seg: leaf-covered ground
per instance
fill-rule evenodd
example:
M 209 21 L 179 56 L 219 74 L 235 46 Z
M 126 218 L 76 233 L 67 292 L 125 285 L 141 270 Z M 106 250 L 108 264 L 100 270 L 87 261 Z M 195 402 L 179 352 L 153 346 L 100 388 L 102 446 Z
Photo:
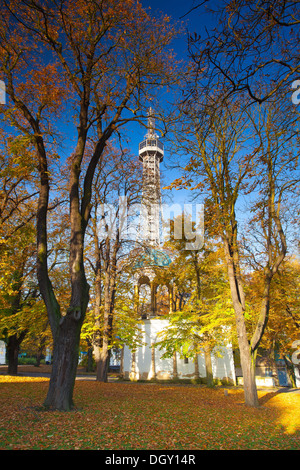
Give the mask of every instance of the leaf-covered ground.
M 243 405 L 243 390 L 230 389 L 227 397 L 224 393 L 224 389 L 209 389 L 202 386 L 163 384 L 119 383 L 99 383 L 89 380 L 76 381 L 74 397 L 77 410 L 68 413 L 60 412 L 49 412 L 39 409 L 47 393 L 49 380 L 45 378 L 11 377 L 2 375 L 0 379 L 0 449 L 134 449 L 168 450 L 225 449 L 300 449 L 300 392 L 279 393 L 263 391 L 259 392 L 261 406 L 257 410 Z

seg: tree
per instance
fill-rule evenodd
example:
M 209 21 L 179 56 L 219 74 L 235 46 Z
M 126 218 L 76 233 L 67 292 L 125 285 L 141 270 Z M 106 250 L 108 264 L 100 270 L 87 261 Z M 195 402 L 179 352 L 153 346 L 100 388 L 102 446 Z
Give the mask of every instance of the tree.
M 210 240 L 205 240 L 204 246 L 200 249 L 194 250 L 186 250 L 186 239 L 184 235 L 180 240 L 173 239 L 175 223 L 184 225 L 184 217 L 178 216 L 175 221 L 171 221 L 171 239 L 166 245 L 173 253 L 173 262 L 161 276 L 172 280 L 175 286 L 173 312 L 169 315 L 170 325 L 162 331 L 158 347 L 165 349 L 164 357 L 171 357 L 176 351 L 183 357 L 193 357 L 195 361 L 195 373 L 198 373 L 197 355 L 204 352 L 206 368 L 207 386 L 213 386 L 213 379 L 211 357 L 211 353 L 214 348 L 216 353 L 217 347 L 228 343 L 232 328 L 233 312 L 225 269 L 220 257 L 220 248 Z M 195 226 L 193 222 L 191 231 L 195 232 Z
M 79 338 L 89 299 L 89 286 L 85 275 L 84 258 L 85 235 L 91 212 L 92 187 L 95 170 L 110 137 L 129 121 L 137 117 L 142 105 L 156 89 L 170 82 L 173 65 L 173 54 L 164 52 L 174 36 L 174 31 L 166 17 L 158 20 L 151 18 L 139 3 L 128 0 L 122 2 L 118 0 L 100 2 L 96 0 L 67 2 L 61 0 L 54 3 L 36 0 L 24 1 L 1 5 L 2 24 L 0 35 L 1 62 L 0 69 L 6 81 L 7 95 L 13 106 L 6 111 L 6 116 L 13 124 L 31 143 L 35 150 L 40 182 L 37 216 L 37 273 L 40 291 L 45 303 L 53 336 L 53 367 L 45 406 L 51 409 L 68 410 L 73 407 L 73 393 L 78 357 Z M 47 252 L 47 217 L 51 184 L 50 165 L 56 155 L 54 150 L 55 144 L 54 121 L 66 100 L 72 105 L 73 114 L 72 118 L 75 123 L 76 142 L 71 156 L 68 176 L 70 235 L 69 262 L 70 302 L 67 312 L 62 312 L 49 276 Z M 83 171 L 83 164 L 89 134 L 95 137 L 93 151 L 89 155 Z
M 275 359 L 276 355 L 284 359 L 293 385 L 296 386 L 295 382 L 294 365 L 291 359 L 293 352 L 293 342 L 299 338 L 300 319 L 299 318 L 299 262 L 296 258 L 288 257 L 279 268 L 278 275 L 271 284 L 271 298 L 269 318 L 260 346 L 267 351 L 271 363 L 275 364 Z M 259 305 L 263 296 L 263 274 L 258 268 L 249 278 L 247 289 L 248 291 L 248 300 L 252 313 L 249 328 L 253 327 L 257 320 L 257 315 Z
M 0 324 L 1 331 L 7 343 L 8 369 L 8 373 L 11 375 L 17 374 L 18 360 L 18 355 L 20 346 L 28 331 L 28 324 L 20 319 L 21 313 L 29 307 L 33 310 L 36 297 L 36 289 L 30 285 L 29 281 L 33 278 L 34 264 L 33 257 L 35 253 L 34 238 L 34 230 L 32 224 L 28 224 L 20 229 L 7 242 L 1 246 L 0 280 L 1 289 L 0 296 L 0 309 L 1 313 Z M 15 219 L 12 217 L 10 223 Z
M 249 110 L 242 101 L 226 102 L 220 94 L 221 107 L 213 107 L 210 95 L 200 100 L 199 90 L 195 89 L 194 100 L 186 101 L 183 106 L 186 129 L 180 134 L 187 136 L 183 145 L 189 148 L 190 160 L 184 169 L 185 177 L 174 182 L 175 186 L 185 181 L 186 185 L 200 192 L 206 192 L 208 211 L 212 214 L 213 226 L 222 241 L 236 321 L 236 327 L 244 380 L 245 402 L 252 406 L 258 406 L 258 401 L 255 380 L 255 362 L 257 349 L 267 323 L 270 304 L 270 290 L 271 282 L 287 252 L 287 245 L 282 216 L 282 199 L 297 182 L 298 154 L 288 149 L 295 137 L 295 133 L 282 124 L 283 113 L 275 107 L 267 109 L 261 127 L 252 126 L 253 121 L 249 117 Z M 253 333 L 247 332 L 245 319 L 246 301 L 244 285 L 245 277 L 243 270 L 243 253 L 238 235 L 238 219 L 236 213 L 238 206 L 238 199 L 242 193 L 255 195 L 254 190 L 259 190 L 259 198 L 253 204 L 251 209 L 255 214 L 252 221 L 262 229 L 263 249 L 260 253 L 264 272 L 264 293 L 260 306 L 260 313 Z
M 1 329 L 7 344 L 8 362 L 8 373 L 17 374 L 19 348 L 28 330 L 28 326 L 20 321 L 20 313 L 26 305 L 33 305 L 36 295 L 36 289 L 29 287 L 28 280 L 33 279 L 34 263 L 33 259 L 35 252 L 33 219 L 36 212 L 36 181 L 32 153 L 21 139 L 1 128 L 0 133 L 1 139 L 0 152 L 0 287 Z
M 117 291 L 116 286 L 120 281 L 120 276 L 123 265 L 122 260 L 128 253 L 133 240 L 126 237 L 125 214 L 130 212 L 131 207 L 139 201 L 142 182 L 141 166 L 130 155 L 127 151 L 123 150 L 119 153 L 115 148 L 111 148 L 102 166 L 99 165 L 95 177 L 93 203 L 93 222 L 92 227 L 93 251 L 88 258 L 94 274 L 94 330 L 92 342 L 97 368 L 96 380 L 107 382 L 107 376 L 109 357 L 113 334 L 113 323 Z M 126 179 L 123 178 L 126 173 Z
M 206 8 L 219 20 L 211 30 L 207 30 L 205 35 L 190 35 L 189 43 L 191 55 L 203 77 L 203 85 L 213 89 L 220 79 L 226 83 L 223 96 L 247 94 L 253 102 L 261 103 L 268 100 L 276 100 L 279 92 L 290 90 L 288 100 L 292 100 L 293 88 L 299 88 L 299 32 L 300 18 L 299 1 L 274 0 L 260 0 L 254 4 L 246 0 L 226 0 L 216 5 Z M 299 93 L 296 89 L 296 103 L 300 102 L 298 98 Z

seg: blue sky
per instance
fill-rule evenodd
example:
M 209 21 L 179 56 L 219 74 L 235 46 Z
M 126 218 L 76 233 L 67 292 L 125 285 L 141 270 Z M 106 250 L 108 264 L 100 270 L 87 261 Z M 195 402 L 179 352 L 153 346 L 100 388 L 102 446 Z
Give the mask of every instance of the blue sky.
M 213 25 L 212 15 L 205 10 L 205 6 L 200 6 L 199 8 L 195 8 L 202 0 L 186 0 L 185 2 L 181 0 L 141 0 L 142 5 L 146 8 L 150 7 L 154 16 L 161 12 L 171 17 L 171 21 L 177 23 L 182 23 L 186 32 L 181 35 L 174 42 L 172 46 L 177 57 L 184 60 L 188 58 L 187 38 L 187 34 L 195 32 L 200 33 L 205 27 L 209 27 Z M 163 183 L 167 185 L 180 176 L 177 171 L 169 169 L 173 161 L 173 157 L 170 153 L 167 142 L 164 142 L 165 146 L 165 155 L 164 160 L 161 165 L 162 179 Z M 131 148 L 133 154 L 137 153 L 138 148 L 138 144 L 144 137 L 145 131 L 143 127 L 134 125 L 131 132 L 129 129 L 128 136 L 132 141 Z M 183 204 L 188 203 L 191 195 L 190 191 L 183 190 L 177 191 L 164 191 L 164 194 L 170 197 L 172 202 Z M 211 0 L 206 3 L 216 6 L 216 1 L 212 2 Z
M 183 59 L 187 59 L 187 31 L 200 33 L 202 28 L 209 25 L 211 20 L 211 16 L 205 12 L 205 6 L 199 8 L 193 9 L 202 0 L 187 0 L 184 2 L 181 0 L 140 0 L 142 4 L 145 8 L 150 7 L 154 16 L 160 12 L 166 14 L 171 17 L 171 22 L 184 22 L 186 29 L 186 34 L 183 34 L 174 41 L 173 48 L 178 58 Z M 69 156 L 75 145 L 76 137 L 72 123 L 68 123 L 65 119 L 67 115 L 64 115 L 63 130 L 64 134 L 64 138 L 59 152 L 63 160 Z M 143 140 L 146 131 L 144 127 L 138 124 L 134 124 L 123 130 L 130 143 L 130 148 L 133 158 L 138 158 L 138 143 Z M 172 163 L 173 157 L 170 153 L 170 147 L 166 139 L 164 142 L 165 148 L 165 159 L 161 166 L 163 184 L 168 185 L 179 176 L 178 172 L 169 168 Z M 191 192 L 185 191 L 168 191 L 167 193 L 171 196 L 173 202 L 187 203 Z M 217 3 L 209 0 L 209 4 L 215 5 Z M 9 99 L 6 104 L 9 105 Z M 164 106 L 163 100 L 161 105 Z M 191 13 L 187 14 L 192 9 Z

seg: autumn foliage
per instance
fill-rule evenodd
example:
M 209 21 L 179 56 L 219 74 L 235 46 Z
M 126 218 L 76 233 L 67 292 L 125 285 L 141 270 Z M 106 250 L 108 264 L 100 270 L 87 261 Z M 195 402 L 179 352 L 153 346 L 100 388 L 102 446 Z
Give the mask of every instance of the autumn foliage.
M 104 449 L 132 450 L 149 449 L 179 450 L 218 449 L 262 449 L 300 450 L 300 394 L 296 392 L 290 393 L 280 393 L 264 391 L 259 392 L 260 407 L 256 409 L 244 405 L 243 390 L 230 390 L 226 397 L 223 388 L 211 389 L 201 386 L 165 384 L 100 383 L 93 380 L 75 381 L 75 399 L 78 406 L 72 413 L 48 412 L 40 408 L 48 385 L 48 378 L 12 377 L 0 376 L 0 396 L 2 404 L 0 418 L 1 435 L 0 448 L 19 450 L 30 449 L 89 450 Z

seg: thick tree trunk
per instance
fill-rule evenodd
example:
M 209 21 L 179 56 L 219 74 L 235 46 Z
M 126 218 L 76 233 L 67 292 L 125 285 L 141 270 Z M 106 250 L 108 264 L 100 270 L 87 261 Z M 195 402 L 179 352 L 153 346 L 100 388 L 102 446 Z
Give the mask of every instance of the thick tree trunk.
M 79 355 L 79 343 L 82 320 L 81 322 L 72 311 L 62 318 L 55 337 L 53 345 L 53 363 L 52 370 L 48 392 L 44 405 L 45 407 L 54 410 L 69 411 L 74 408 L 73 394 Z
M 234 311 L 235 315 L 238 342 L 244 385 L 244 389 L 245 403 L 250 406 L 256 407 L 259 406 L 255 378 L 255 363 L 253 368 L 250 345 L 248 340 L 244 316 L 244 306 L 245 302 L 243 288 L 241 284 L 241 280 L 238 271 L 238 259 L 234 262 L 229 244 L 225 242 L 224 245 L 226 255 L 228 274 Z
M 8 372 L 7 370 L 8 375 L 17 375 L 18 371 L 18 357 L 20 345 L 20 343 L 18 340 L 17 335 L 13 335 L 8 338 L 7 347 L 7 348 L 8 370 Z
M 17 375 L 18 371 L 18 357 L 21 343 L 26 335 L 26 331 L 23 331 L 18 337 L 16 334 L 8 338 L 7 346 L 8 372 L 9 375 Z
M 244 318 L 242 310 L 239 306 L 236 305 L 235 310 L 238 341 L 244 385 L 245 404 L 251 406 L 255 407 L 259 406 L 259 404 L 255 379 L 255 362 L 256 354 L 251 355 L 249 342 L 247 336 Z
M 48 276 L 47 259 L 44 253 L 43 266 L 45 272 L 40 271 L 41 275 L 40 287 L 47 281 L 46 289 L 44 286 L 47 309 L 53 336 L 53 364 L 48 393 L 44 403 L 45 407 L 55 410 L 68 411 L 74 407 L 73 394 L 79 355 L 79 347 L 81 327 L 84 319 L 89 299 L 89 286 L 86 279 L 83 259 L 84 243 L 84 238 L 88 217 L 88 212 L 82 217 L 79 200 L 79 182 L 80 166 L 85 147 L 86 133 L 83 126 L 79 126 L 77 145 L 70 172 L 70 222 L 71 230 L 69 263 L 71 287 L 71 299 L 66 315 L 61 317 L 58 302 L 47 303 L 47 297 L 55 298 L 53 290 Z M 47 235 L 46 225 L 43 231 L 45 250 L 47 245 L 46 235 Z M 90 196 L 86 195 L 85 204 L 90 201 Z M 83 111 L 82 122 L 86 119 Z M 40 190 L 40 202 L 42 201 Z
M 293 388 L 296 388 L 296 380 L 294 366 L 288 356 L 284 355 L 283 354 L 283 359 L 284 359 L 287 370 L 288 376 L 290 380 L 291 384 Z
M 106 339 L 104 338 L 103 338 L 103 343 L 102 347 L 99 351 L 97 359 L 97 363 L 96 380 L 99 381 L 103 382 L 107 382 L 108 378 L 109 355 L 108 343 Z

